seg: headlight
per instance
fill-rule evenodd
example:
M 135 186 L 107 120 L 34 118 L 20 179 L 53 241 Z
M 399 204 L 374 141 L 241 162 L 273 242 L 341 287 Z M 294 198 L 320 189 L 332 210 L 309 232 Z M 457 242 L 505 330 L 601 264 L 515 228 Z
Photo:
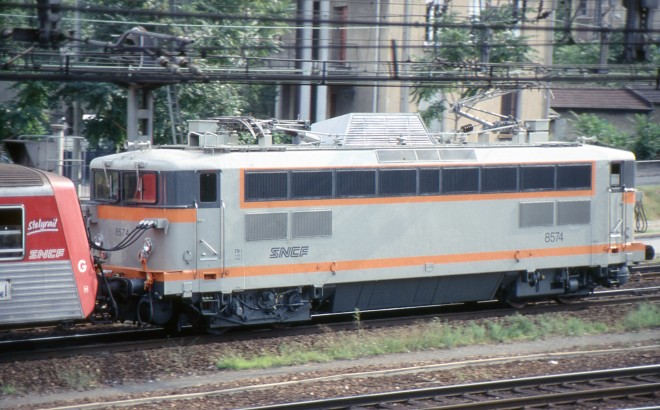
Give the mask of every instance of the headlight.
M 140 262 L 148 260 L 149 257 L 152 251 L 153 247 L 152 240 L 151 242 L 150 238 L 145 238 L 143 241 L 142 249 L 138 252 L 138 259 Z

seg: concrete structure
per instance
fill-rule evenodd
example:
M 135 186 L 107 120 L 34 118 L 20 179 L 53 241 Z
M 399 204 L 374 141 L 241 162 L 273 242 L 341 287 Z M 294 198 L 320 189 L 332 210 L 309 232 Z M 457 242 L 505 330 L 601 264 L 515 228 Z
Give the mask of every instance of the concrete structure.
M 356 0 L 350 1 L 328 0 L 308 1 L 300 0 L 298 4 L 299 25 L 297 31 L 284 43 L 295 42 L 297 48 L 287 50 L 278 57 L 296 59 L 298 69 L 303 71 L 326 70 L 336 73 L 374 72 L 408 71 L 407 62 L 413 62 L 421 56 L 425 48 L 441 46 L 433 43 L 433 25 L 438 13 L 451 13 L 461 17 L 471 16 L 476 19 L 487 6 L 487 2 L 470 0 L 406 0 L 402 1 L 380 0 Z M 371 86 L 331 85 L 281 85 L 275 117 L 308 119 L 314 122 L 352 112 L 417 112 L 420 108 L 412 100 L 409 87 L 389 86 L 375 80 Z M 545 84 L 539 84 L 536 89 L 514 92 L 477 104 L 479 109 L 515 117 L 522 120 L 548 118 L 549 102 Z M 531 43 L 535 44 L 535 63 L 551 64 L 552 31 L 544 29 L 553 24 L 550 17 L 533 23 L 525 22 L 518 27 L 520 34 L 529 38 Z M 447 111 L 443 119 L 436 124 L 429 124 L 434 131 L 447 131 L 459 128 L 471 122 Z M 528 10 L 537 9 L 542 2 L 538 0 L 529 0 Z M 457 94 L 443 96 L 450 104 L 458 100 Z

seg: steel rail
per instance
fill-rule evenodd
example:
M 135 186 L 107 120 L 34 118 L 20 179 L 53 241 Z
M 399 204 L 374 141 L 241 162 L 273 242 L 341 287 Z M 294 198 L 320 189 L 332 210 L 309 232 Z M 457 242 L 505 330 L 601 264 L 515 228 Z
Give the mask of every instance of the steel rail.
M 97 350 L 108 351 L 129 351 L 138 348 L 142 349 L 159 348 L 163 346 L 162 341 L 177 340 L 181 342 L 192 338 L 197 343 L 211 343 L 221 341 L 249 340 L 254 337 L 254 332 L 260 332 L 260 338 L 263 327 L 246 327 L 244 331 L 228 333 L 221 338 L 209 335 L 192 334 L 187 330 L 178 338 L 172 339 L 163 328 L 137 328 L 86 334 L 69 334 L 61 336 L 43 336 L 0 340 L 0 363 L 21 360 L 33 360 L 60 355 L 74 354 L 91 354 Z M 523 311 L 508 307 L 503 309 L 497 300 L 468 305 L 460 304 L 394 309 L 382 311 L 362 311 L 360 326 L 364 328 L 377 328 L 395 326 L 401 321 L 409 321 L 411 316 L 418 320 L 438 318 L 445 320 L 466 320 L 483 319 L 518 314 L 534 315 L 544 313 L 560 312 L 599 306 L 645 301 L 657 300 L 659 287 L 640 288 L 598 292 L 574 303 L 568 304 L 545 303 L 527 306 Z M 318 325 L 328 326 L 338 331 L 355 329 L 355 323 L 352 312 L 315 315 L 311 322 L 302 322 L 297 325 L 276 330 L 267 336 L 274 338 L 307 332 L 318 332 Z M 443 312 L 438 312 L 438 308 L 444 308 Z
M 499 408 L 552 403 L 572 403 L 582 400 L 599 400 L 609 398 L 625 398 L 632 395 L 651 395 L 660 391 L 660 365 L 650 365 L 625 368 L 593 371 L 484 382 L 382 393 L 351 396 L 328 399 L 252 407 L 245 410 L 295 409 L 299 410 L 318 409 L 335 409 L 352 408 L 356 406 L 381 406 L 390 404 L 426 400 L 433 401 L 432 409 L 474 409 Z M 608 387 L 590 386 L 589 390 L 535 394 L 527 389 L 536 388 L 546 392 L 549 386 L 564 386 L 568 383 L 588 383 L 614 381 L 621 383 L 627 380 L 630 384 L 624 386 Z M 527 396 L 519 397 L 485 399 L 481 401 L 475 401 L 477 395 L 492 396 L 504 392 L 514 392 L 520 395 L 527 394 Z M 469 396 L 468 402 L 443 404 L 443 398 Z

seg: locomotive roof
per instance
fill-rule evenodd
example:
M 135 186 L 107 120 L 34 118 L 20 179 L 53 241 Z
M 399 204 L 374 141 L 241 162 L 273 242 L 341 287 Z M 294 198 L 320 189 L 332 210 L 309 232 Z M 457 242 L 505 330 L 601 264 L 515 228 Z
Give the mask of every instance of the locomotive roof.
M 13 164 L 4 164 L 0 164 L 0 188 L 17 187 L 21 187 L 42 186 L 46 184 L 48 180 L 43 173 L 35 169 Z
M 210 148 L 175 147 L 159 147 L 137 151 L 130 151 L 97 158 L 92 161 L 91 168 L 106 168 L 125 170 L 145 169 L 162 171 L 255 168 L 321 168 L 325 167 L 402 166 L 416 165 L 421 166 L 461 164 L 465 165 L 560 162 L 578 162 L 602 160 L 634 160 L 634 155 L 630 152 L 604 147 L 571 143 L 544 143 L 535 145 L 450 145 L 366 147 L 339 148 L 307 146 L 275 146 L 263 148 L 252 146 L 226 146 Z

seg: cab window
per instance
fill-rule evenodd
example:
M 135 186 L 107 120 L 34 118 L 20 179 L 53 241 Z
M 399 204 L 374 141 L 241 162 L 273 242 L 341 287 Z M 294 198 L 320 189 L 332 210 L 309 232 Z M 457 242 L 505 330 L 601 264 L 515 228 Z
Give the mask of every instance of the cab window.
M 156 174 L 151 172 L 143 173 L 128 172 L 123 174 L 122 179 L 122 201 L 143 204 L 153 204 L 157 202 L 157 181 Z
M 93 199 L 100 201 L 106 201 L 115 202 L 119 200 L 118 194 L 119 192 L 119 176 L 117 171 L 96 170 L 93 174 Z

